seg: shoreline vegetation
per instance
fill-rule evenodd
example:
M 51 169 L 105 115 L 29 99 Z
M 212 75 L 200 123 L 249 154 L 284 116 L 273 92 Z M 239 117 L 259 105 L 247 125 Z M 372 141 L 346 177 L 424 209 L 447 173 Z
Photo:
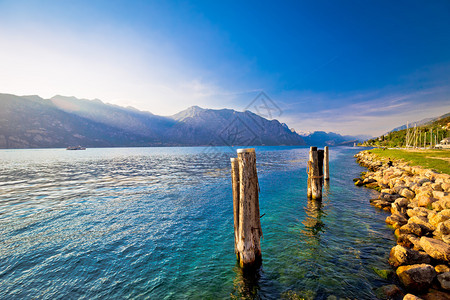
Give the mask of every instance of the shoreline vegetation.
M 440 168 L 435 161 L 439 162 L 444 165 L 442 158 L 448 157 L 449 152 L 444 150 L 448 155 L 437 151 L 417 152 L 375 149 L 362 151 L 355 155 L 357 162 L 364 167 L 368 168 L 369 172 L 363 172 L 360 178 L 354 178 L 355 186 L 363 186 L 374 189 L 380 192 L 377 198 L 369 200 L 373 206 L 391 213 L 386 219 L 386 223 L 395 230 L 397 245 L 392 248 L 389 255 L 389 263 L 395 271 L 383 270 L 396 284 L 385 286 L 379 289 L 379 299 L 450 299 L 450 176 L 447 168 Z M 428 166 L 443 173 L 421 166 Z
M 378 148 L 370 150 L 370 151 L 380 157 L 393 159 L 398 160 L 402 160 L 412 166 L 420 166 L 431 170 L 450 175 L 450 150 L 428 149 L 427 150 L 421 149 L 410 149 L 406 150 L 402 149 L 387 149 Z

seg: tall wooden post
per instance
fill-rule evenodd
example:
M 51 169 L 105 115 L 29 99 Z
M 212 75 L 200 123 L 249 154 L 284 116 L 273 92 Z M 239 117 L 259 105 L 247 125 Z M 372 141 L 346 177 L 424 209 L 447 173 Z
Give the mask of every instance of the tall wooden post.
M 317 147 L 310 147 L 310 155 L 308 163 L 308 174 L 307 197 L 314 199 L 322 199 L 322 176 L 320 176 L 319 165 L 319 159 L 318 154 Z
M 318 154 L 318 160 L 319 174 L 322 184 L 323 182 L 323 178 L 324 178 L 323 174 L 323 169 L 324 163 L 323 165 L 324 157 L 324 150 L 317 150 Z
M 235 252 L 237 256 L 238 257 L 237 243 L 239 238 L 238 236 L 239 224 L 239 192 L 240 191 L 239 184 L 239 168 L 238 159 L 236 158 L 231 158 L 231 176 L 232 180 L 233 202 L 234 223 L 235 245 Z
M 324 180 L 328 181 L 330 179 L 329 168 L 329 148 L 330 147 L 326 146 L 324 148 L 324 155 L 323 166 Z
M 233 197 L 233 201 L 235 233 L 235 249 L 239 262 L 242 267 L 256 264 L 261 261 L 260 237 L 262 236 L 262 231 L 260 221 L 259 198 L 259 188 L 256 165 L 256 156 L 254 147 L 249 149 L 237 149 L 237 159 L 231 159 L 232 169 Z

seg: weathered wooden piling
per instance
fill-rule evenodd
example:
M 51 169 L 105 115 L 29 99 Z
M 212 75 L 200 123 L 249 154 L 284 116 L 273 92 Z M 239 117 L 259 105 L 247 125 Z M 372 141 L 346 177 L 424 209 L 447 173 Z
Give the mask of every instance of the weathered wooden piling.
M 310 149 L 308 165 L 308 173 L 307 190 L 307 194 L 308 198 L 317 199 L 322 199 L 322 181 L 323 175 L 320 175 L 319 165 L 320 167 L 319 159 L 319 155 L 316 147 L 311 147 Z
M 324 163 L 324 150 L 317 150 L 318 154 L 318 159 L 319 175 L 323 186 L 323 180 L 324 176 L 323 170 L 324 166 L 323 161 Z
M 323 168 L 323 170 L 324 180 L 327 181 L 330 179 L 329 168 L 329 147 L 325 145 L 324 150 Z
M 237 247 L 238 236 L 239 224 L 239 171 L 238 159 L 236 158 L 231 158 L 231 176 L 232 180 L 233 202 L 234 223 L 235 245 L 235 252 L 238 256 Z
M 242 267 L 259 263 L 261 259 L 260 237 L 262 236 L 262 231 L 260 222 L 259 199 L 259 187 L 256 166 L 256 156 L 254 148 L 248 149 L 237 149 L 237 158 L 231 159 L 232 169 L 233 201 L 235 233 L 235 251 L 240 264 Z

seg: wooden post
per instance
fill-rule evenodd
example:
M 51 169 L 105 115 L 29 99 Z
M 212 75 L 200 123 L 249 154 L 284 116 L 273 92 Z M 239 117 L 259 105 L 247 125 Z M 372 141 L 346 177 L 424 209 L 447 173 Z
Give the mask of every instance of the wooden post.
M 237 238 L 236 249 L 239 262 L 242 267 L 259 263 L 261 259 L 260 237 L 262 236 L 262 231 L 260 222 L 259 199 L 259 188 L 256 165 L 256 157 L 254 148 L 248 149 L 237 149 L 237 159 L 239 178 L 239 205 L 234 207 L 235 211 L 234 214 L 239 216 L 237 223 L 237 235 L 235 230 L 235 237 Z
M 327 181 L 330 179 L 329 168 L 329 148 L 330 147 L 326 146 L 324 148 L 324 155 L 323 166 L 324 180 Z
M 318 150 L 318 162 L 319 172 L 319 176 L 321 176 L 320 180 L 321 180 L 322 184 L 323 182 L 324 175 L 323 170 L 324 153 L 324 150 Z
M 239 168 L 238 159 L 236 158 L 231 158 L 231 176 L 232 180 L 233 202 L 234 223 L 235 245 L 235 252 L 238 258 L 237 244 L 238 240 L 239 220 Z
M 310 147 L 310 155 L 308 163 L 308 180 L 307 197 L 314 199 L 322 199 L 322 177 L 319 173 L 319 163 L 317 147 Z

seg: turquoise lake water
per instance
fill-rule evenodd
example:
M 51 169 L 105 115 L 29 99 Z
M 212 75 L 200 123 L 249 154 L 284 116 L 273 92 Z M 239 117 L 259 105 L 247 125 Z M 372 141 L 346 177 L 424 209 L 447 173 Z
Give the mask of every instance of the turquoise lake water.
M 202 148 L 105 148 L 70 151 L 60 149 L 0 150 L 0 299 L 226 299 L 233 298 L 258 299 L 278 299 L 293 294 L 312 299 L 325 299 L 330 296 L 364 299 L 374 299 L 374 289 L 388 283 L 374 273 L 373 268 L 388 269 L 387 260 L 390 248 L 395 244 L 393 233 L 385 224 L 386 213 L 377 210 L 369 205 L 369 199 L 376 196 L 376 192 L 354 186 L 352 179 L 365 169 L 357 165 L 353 156 L 360 148 L 330 148 L 331 183 L 325 187 L 323 201 L 308 201 L 306 195 L 306 164 L 309 148 L 295 147 L 256 147 L 260 194 L 261 223 L 264 237 L 261 243 L 263 261 L 260 269 L 253 273 L 245 273 L 235 264 L 230 159 L 236 152 L 228 147 Z

